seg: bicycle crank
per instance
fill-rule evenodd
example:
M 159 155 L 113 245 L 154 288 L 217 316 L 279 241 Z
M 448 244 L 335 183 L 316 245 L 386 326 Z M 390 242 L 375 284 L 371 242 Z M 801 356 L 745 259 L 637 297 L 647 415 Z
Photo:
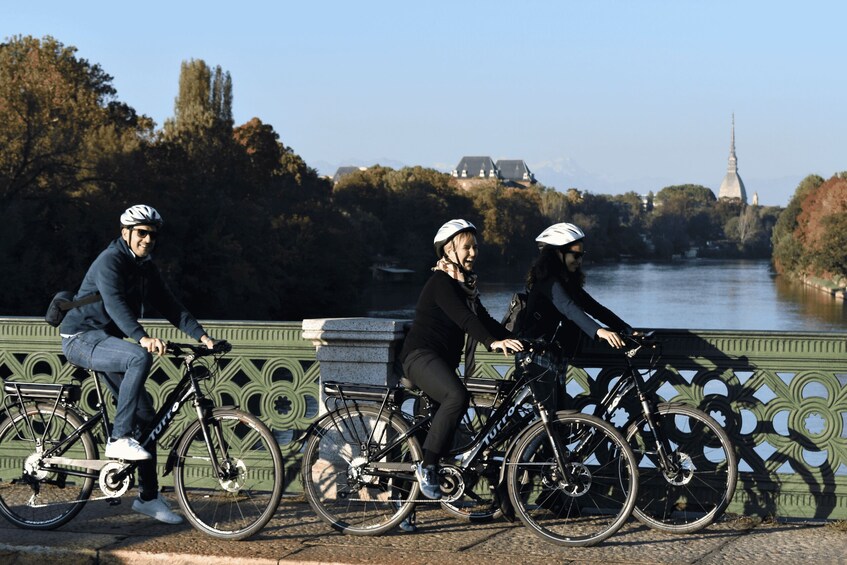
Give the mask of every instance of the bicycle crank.
M 117 498 L 123 495 L 129 488 L 132 482 L 132 474 L 125 474 L 121 479 L 121 474 L 127 469 L 128 464 L 112 461 L 103 466 L 100 472 L 99 479 L 99 486 L 101 491 L 109 498 Z
M 442 496 L 440 500 L 442 502 L 451 503 L 457 501 L 464 495 L 465 485 L 460 469 L 450 466 L 441 466 L 438 471 L 438 478 Z

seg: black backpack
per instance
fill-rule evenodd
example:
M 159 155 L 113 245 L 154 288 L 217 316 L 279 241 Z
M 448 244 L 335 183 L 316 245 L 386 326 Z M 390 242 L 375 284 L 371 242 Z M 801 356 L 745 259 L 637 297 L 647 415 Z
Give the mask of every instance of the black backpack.
M 528 292 L 515 292 L 512 297 L 508 308 L 501 322 L 502 325 L 514 335 L 519 336 L 523 327 L 528 297 Z

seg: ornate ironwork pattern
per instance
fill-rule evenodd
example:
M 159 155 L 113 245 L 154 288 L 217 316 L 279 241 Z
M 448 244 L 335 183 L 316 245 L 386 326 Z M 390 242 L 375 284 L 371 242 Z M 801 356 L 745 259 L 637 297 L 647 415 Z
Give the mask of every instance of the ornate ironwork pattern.
M 751 515 L 773 515 L 802 518 L 847 519 L 847 346 L 847 336 L 840 334 L 808 333 L 696 331 L 665 330 L 657 333 L 663 344 L 662 362 L 648 383 L 665 401 L 691 404 L 708 412 L 723 426 L 733 441 L 739 457 L 740 482 L 730 511 Z M 591 344 L 568 370 L 567 389 L 577 409 L 591 412 L 596 398 L 602 398 L 622 372 L 623 361 L 619 353 L 598 344 Z M 612 418 L 616 425 L 625 425 L 628 416 L 639 412 L 634 398 L 629 396 Z M 502 357 L 478 352 L 477 363 L 502 363 Z M 504 372 L 492 365 L 485 370 L 487 375 Z M 645 368 L 648 360 L 644 354 L 639 356 Z
M 286 468 L 286 485 L 299 491 L 299 481 L 295 480 L 299 466 L 299 453 L 302 447 L 297 439 L 317 415 L 319 369 L 312 344 L 301 339 L 301 323 L 283 323 L 217 322 L 203 324 L 216 339 L 225 339 L 233 344 L 233 351 L 222 360 L 216 379 L 207 381 L 207 390 L 219 405 L 235 405 L 261 418 L 273 431 L 280 445 Z M 57 382 L 70 383 L 75 369 L 61 354 L 61 342 L 57 331 L 40 320 L 29 318 L 4 318 L 0 324 L 0 378 L 34 382 Z M 155 406 L 160 406 L 179 378 L 181 369 L 170 359 L 164 357 L 156 360 L 145 388 L 153 395 Z M 188 337 L 166 323 L 158 321 L 146 321 L 145 325 L 154 336 L 173 341 L 191 341 Z M 187 422 L 188 412 L 184 409 L 161 441 L 168 448 L 174 443 Z M 82 382 L 83 394 L 80 407 L 90 412 L 94 411 L 96 396 L 92 379 L 86 378 Z M 168 450 L 159 449 L 160 465 L 164 462 Z M 114 410 L 112 403 L 108 401 L 111 416 Z
M 663 343 L 663 362 L 649 382 L 663 399 L 696 405 L 713 415 L 729 433 L 739 454 L 741 476 L 731 512 L 805 518 L 847 519 L 847 335 L 814 333 L 664 330 L 658 334 Z M 226 339 L 235 345 L 210 388 L 219 404 L 235 404 L 259 416 L 274 431 L 284 455 L 289 492 L 301 489 L 297 476 L 302 445 L 296 440 L 317 415 L 319 368 L 312 343 L 301 338 L 301 323 L 214 322 L 204 324 L 215 337 Z M 0 377 L 39 382 L 70 382 L 72 370 L 62 355 L 57 331 L 35 318 L 2 318 L 0 322 Z M 619 353 L 597 344 L 589 346 L 569 369 L 567 387 L 577 407 L 584 408 L 605 392 L 624 366 Z M 147 387 L 158 406 L 173 386 L 179 369 L 168 359 L 159 359 Z M 478 377 L 508 378 L 514 368 L 510 358 L 480 350 L 477 355 Z M 147 322 L 156 336 L 181 342 L 188 338 L 164 322 Z M 94 400 L 91 378 L 83 381 L 83 407 L 90 409 Z M 623 403 L 618 419 L 637 410 L 632 404 Z M 183 426 L 178 420 L 166 442 L 173 442 Z

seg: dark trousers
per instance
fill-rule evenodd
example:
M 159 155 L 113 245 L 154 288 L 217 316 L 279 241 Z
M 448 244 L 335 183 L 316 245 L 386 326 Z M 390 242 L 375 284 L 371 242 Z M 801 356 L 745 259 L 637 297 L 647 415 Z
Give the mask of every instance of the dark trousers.
M 403 368 L 406 376 L 419 388 L 437 404 L 430 428 L 423 445 L 423 449 L 442 456 L 449 450 L 457 426 L 468 407 L 470 396 L 456 370 L 435 353 L 428 350 L 419 349 L 411 352 L 403 361 Z

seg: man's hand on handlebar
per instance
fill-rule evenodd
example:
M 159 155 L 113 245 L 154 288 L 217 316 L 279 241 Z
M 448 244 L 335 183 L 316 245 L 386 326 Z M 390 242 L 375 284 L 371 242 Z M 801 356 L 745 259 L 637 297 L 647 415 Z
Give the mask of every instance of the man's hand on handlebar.
M 492 351 L 502 350 L 505 355 L 513 354 L 518 351 L 522 351 L 524 348 L 523 344 L 520 340 L 511 338 L 493 342 L 492 341 L 491 348 Z
M 200 338 L 200 342 L 204 345 L 209 349 L 214 349 L 216 342 L 215 340 L 214 340 L 206 334 L 205 334 Z
M 152 354 L 157 354 L 155 355 L 160 356 L 166 353 L 166 344 L 163 340 L 156 338 L 146 337 L 140 338 L 139 344 L 145 349 Z

